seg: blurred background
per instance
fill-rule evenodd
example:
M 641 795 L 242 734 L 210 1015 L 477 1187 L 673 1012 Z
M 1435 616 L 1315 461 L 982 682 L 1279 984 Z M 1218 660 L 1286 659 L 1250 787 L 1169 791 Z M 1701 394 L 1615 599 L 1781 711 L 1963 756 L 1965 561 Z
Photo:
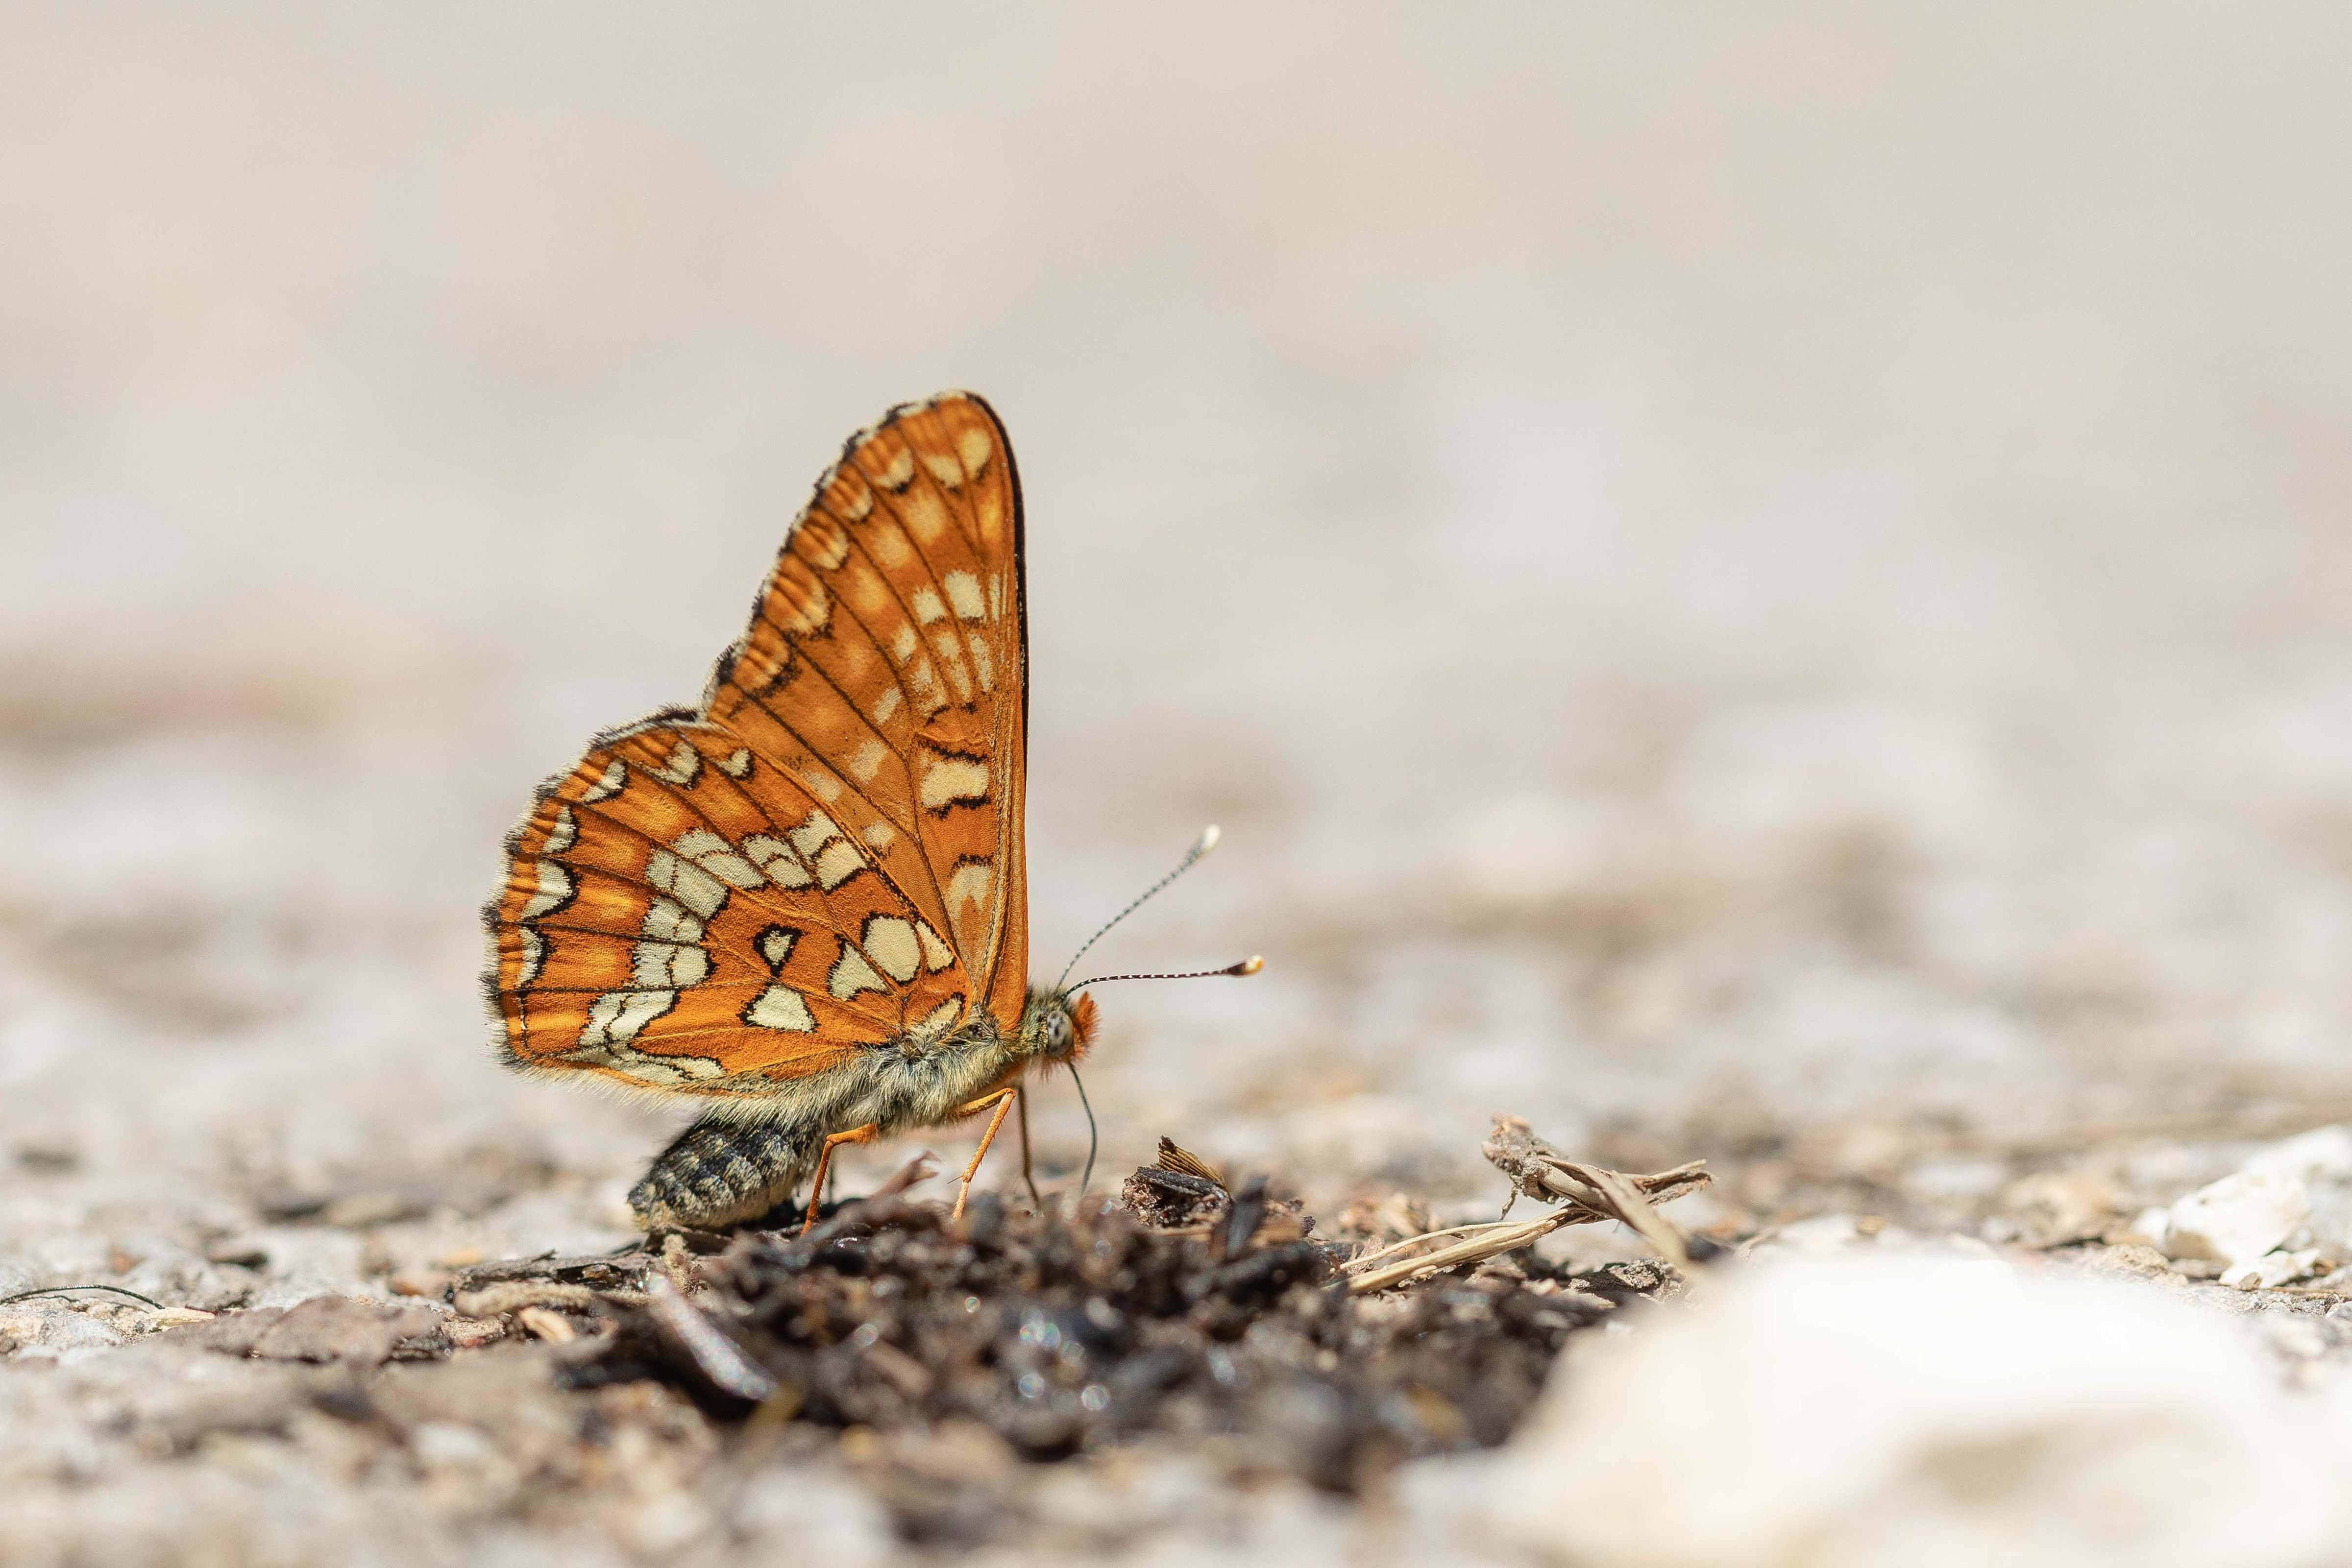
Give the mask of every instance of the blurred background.
M 1033 947 L 1044 973 L 1216 820 L 1220 854 L 1097 952 L 1115 967 L 1269 960 L 1258 980 L 1111 988 L 1091 1083 L 1114 1176 L 1160 1135 L 1326 1190 L 1386 1180 L 1492 1204 L 1474 1145 L 1499 1110 L 1567 1142 L 1643 1127 L 1676 1159 L 1688 1129 L 1935 1123 L 2000 1137 L 2352 1088 L 2352 119 L 2340 8 L 2033 3 L 1962 6 L 1191 5 L 13 5 L 0 7 L 0 1131 L 9 1244 L 64 1270 L 108 1227 L 213 1233 L 358 1196 L 463 1215 L 484 1248 L 611 1244 L 622 1190 L 675 1121 L 495 1070 L 474 985 L 500 831 L 594 728 L 697 694 L 817 473 L 888 403 L 959 385 L 991 397 L 1018 446 L 1031 516 Z M 1044 1089 L 1038 1133 L 1065 1171 L 1085 1145 L 1066 1087 Z M 362 1242 L 310 1232 L 319 1279 L 347 1277 Z M 875 1150 L 843 1190 L 906 1155 Z

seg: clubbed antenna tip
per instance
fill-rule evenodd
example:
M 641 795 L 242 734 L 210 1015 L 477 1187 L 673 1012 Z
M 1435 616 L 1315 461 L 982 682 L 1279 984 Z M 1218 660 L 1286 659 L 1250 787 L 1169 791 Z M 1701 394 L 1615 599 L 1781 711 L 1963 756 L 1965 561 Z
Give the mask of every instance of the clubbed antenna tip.
M 1214 847 L 1221 838 L 1221 831 L 1214 823 L 1205 829 L 1176 866 L 1097 930 L 1077 950 L 1056 980 L 1055 990 L 1064 990 L 1068 976 L 1087 952 L 1108 933 L 1152 897 L 1175 881 Z
M 1088 987 L 1116 980 L 1244 977 L 1256 974 L 1265 967 L 1262 956 L 1255 956 L 1221 968 L 1202 971 L 1135 973 L 1096 976 L 1066 988 L 1074 994 Z

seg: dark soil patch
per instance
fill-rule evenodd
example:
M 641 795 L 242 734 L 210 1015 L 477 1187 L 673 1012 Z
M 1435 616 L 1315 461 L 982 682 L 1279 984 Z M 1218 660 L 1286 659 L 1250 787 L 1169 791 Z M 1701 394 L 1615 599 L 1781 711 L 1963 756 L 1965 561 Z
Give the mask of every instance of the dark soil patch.
M 1313 1220 L 1254 1181 L 1236 1191 L 1149 1169 L 1129 1181 L 1125 1198 L 1041 1214 L 980 1194 L 959 1221 L 943 1206 L 887 1194 L 843 1208 L 803 1239 L 783 1229 L 665 1239 L 665 1255 L 604 1260 L 603 1268 L 642 1268 L 648 1292 L 614 1291 L 599 1310 L 612 1330 L 568 1349 L 577 1384 L 653 1377 L 686 1389 L 715 1415 L 772 1429 L 788 1423 L 872 1436 L 980 1426 L 1029 1460 L 1048 1461 L 1149 1438 L 1212 1445 L 1230 1469 L 1293 1474 L 1327 1490 L 1359 1491 L 1406 1458 L 1501 1443 L 1530 1406 L 1568 1334 L 1601 1321 L 1628 1300 L 1676 1288 L 1670 1270 L 1644 1262 L 1568 1274 L 1528 1250 L 1400 1290 L 1354 1296 L 1338 1271 L 1360 1241 L 1317 1236 Z M 549 1276 L 580 1262 L 548 1262 Z

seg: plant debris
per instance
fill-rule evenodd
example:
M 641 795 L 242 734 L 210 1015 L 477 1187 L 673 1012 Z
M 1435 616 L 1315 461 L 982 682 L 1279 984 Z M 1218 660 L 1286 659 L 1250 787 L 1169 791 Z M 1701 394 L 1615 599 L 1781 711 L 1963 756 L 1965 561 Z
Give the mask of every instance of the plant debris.
M 1360 1242 L 1317 1235 L 1314 1218 L 1256 1176 L 1234 1187 L 1204 1163 L 1163 1140 L 1160 1161 L 1129 1176 L 1119 1197 L 1035 1213 L 982 1193 L 957 1221 L 939 1204 L 907 1197 L 913 1166 L 872 1197 L 842 1207 L 806 1236 L 750 1228 L 730 1239 L 667 1235 L 657 1251 L 604 1261 L 635 1265 L 644 1289 L 594 1291 L 599 1332 L 562 1348 L 576 1385 L 654 1377 L 685 1389 L 716 1415 L 882 1434 L 982 1427 L 1020 1457 L 1047 1461 L 1152 1437 L 1215 1445 L 1235 1469 L 1289 1473 L 1328 1490 L 1356 1491 L 1406 1458 L 1501 1443 L 1535 1398 L 1564 1339 L 1633 1299 L 1673 1293 L 1679 1277 L 1664 1263 L 1618 1264 L 1578 1273 L 1497 1245 L 1450 1260 L 1443 1254 L 1412 1260 L 1398 1276 L 1455 1269 L 1407 1292 L 1375 1295 L 1349 1274 Z M 1689 1190 L 1687 1174 L 1636 1179 L 1638 1191 Z M 469 1299 L 485 1305 L 522 1283 L 509 1274 Z M 531 1297 L 536 1311 L 562 1308 L 568 1292 Z

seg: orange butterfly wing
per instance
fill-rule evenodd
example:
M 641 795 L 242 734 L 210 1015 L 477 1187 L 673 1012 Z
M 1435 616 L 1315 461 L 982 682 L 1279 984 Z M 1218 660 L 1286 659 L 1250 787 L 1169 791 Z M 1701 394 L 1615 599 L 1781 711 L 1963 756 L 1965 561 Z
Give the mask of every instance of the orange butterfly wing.
M 1026 993 L 1024 793 L 1026 663 L 1021 501 L 1012 451 L 992 409 L 960 392 L 899 409 L 851 442 L 792 528 L 743 635 L 718 664 L 698 711 L 669 710 L 600 737 L 577 765 L 550 783 L 509 841 L 507 881 L 486 912 L 494 950 L 487 981 L 510 1061 L 527 1069 L 592 1071 L 638 1088 L 735 1097 L 824 1071 L 887 1040 L 919 1049 L 983 1007 L 1007 1033 L 1017 1030 Z

